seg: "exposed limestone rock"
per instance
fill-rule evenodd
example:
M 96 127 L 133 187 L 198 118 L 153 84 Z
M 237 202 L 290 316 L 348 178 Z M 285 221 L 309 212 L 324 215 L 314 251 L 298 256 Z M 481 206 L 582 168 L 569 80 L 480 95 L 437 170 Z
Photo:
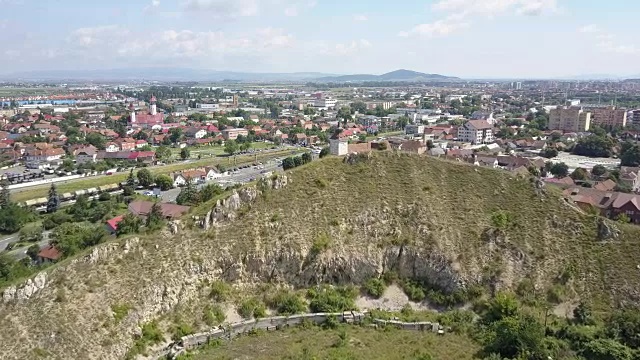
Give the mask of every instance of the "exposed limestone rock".
M 350 165 L 354 165 L 358 163 L 365 162 L 369 161 L 371 157 L 371 153 L 352 153 L 345 156 L 345 157 L 343 161 L 348 164 Z
M 8 287 L 3 293 L 3 301 L 6 303 L 15 300 L 21 301 L 26 300 L 30 298 L 45 287 L 47 282 L 47 276 L 45 272 L 41 272 L 32 279 L 28 279 L 23 285 L 19 287 L 13 286 Z
M 614 240 L 618 238 L 620 231 L 613 223 L 603 218 L 598 219 L 597 227 L 598 239 L 601 241 Z

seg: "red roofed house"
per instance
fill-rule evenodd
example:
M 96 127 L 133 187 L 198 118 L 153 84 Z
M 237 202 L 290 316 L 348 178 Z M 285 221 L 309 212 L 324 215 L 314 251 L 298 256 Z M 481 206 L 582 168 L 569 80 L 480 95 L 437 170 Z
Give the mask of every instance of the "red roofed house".
M 117 228 L 118 223 L 124 218 L 124 215 L 121 215 L 106 221 L 105 229 L 106 229 L 108 233 L 112 235 L 116 234 Z
M 162 213 L 163 217 L 170 219 L 178 218 L 189 211 L 190 207 L 167 203 L 159 203 Z M 150 212 L 154 202 L 150 201 L 132 201 L 128 206 L 129 211 L 134 214 L 138 216 L 146 217 Z
M 62 257 L 62 253 L 53 245 L 48 245 L 40 251 L 37 255 L 37 259 L 39 263 L 47 263 L 54 262 L 58 260 Z

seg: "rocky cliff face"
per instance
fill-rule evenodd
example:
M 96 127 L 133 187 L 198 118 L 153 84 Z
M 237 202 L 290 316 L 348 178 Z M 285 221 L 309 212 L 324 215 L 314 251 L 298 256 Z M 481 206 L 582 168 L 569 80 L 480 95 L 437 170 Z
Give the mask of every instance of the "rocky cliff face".
M 318 167 L 306 167 L 300 177 L 282 176 L 263 180 L 256 185 L 237 190 L 194 219 L 172 224 L 160 234 L 124 239 L 98 246 L 85 256 L 64 262 L 17 286 L 5 289 L 0 307 L 0 327 L 14 330 L 3 335 L 0 345 L 0 359 L 17 359 L 46 353 L 48 358 L 121 359 L 131 347 L 143 324 L 154 319 L 171 317 L 178 310 L 190 320 L 201 318 L 203 306 L 211 303 L 206 285 L 213 280 L 225 280 L 244 290 L 268 282 L 303 288 L 320 283 L 359 284 L 392 270 L 400 277 L 418 280 L 447 291 L 459 290 L 492 276 L 492 285 L 510 287 L 526 276 L 541 285 L 555 277 L 571 261 L 585 289 L 612 285 L 621 277 L 618 269 L 636 262 L 632 246 L 605 254 L 615 260 L 605 264 L 590 256 L 626 242 L 623 232 L 616 241 L 598 242 L 596 226 L 581 222 L 580 215 L 566 216 L 566 206 L 548 196 L 543 203 L 527 180 L 516 182 L 497 173 L 448 164 L 433 166 L 422 158 L 393 155 L 388 158 L 360 157 L 355 161 L 323 160 Z M 514 220 L 513 227 L 504 231 L 492 231 L 488 213 L 507 207 Z M 491 186 L 477 188 L 474 196 L 459 190 L 486 180 L 491 175 Z M 469 178 L 467 182 L 448 186 L 463 176 Z M 625 284 L 638 284 L 640 280 L 625 278 Z

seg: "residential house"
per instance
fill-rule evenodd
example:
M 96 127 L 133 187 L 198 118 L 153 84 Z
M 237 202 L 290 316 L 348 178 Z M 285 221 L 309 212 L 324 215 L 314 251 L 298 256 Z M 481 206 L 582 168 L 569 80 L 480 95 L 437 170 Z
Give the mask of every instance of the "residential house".
M 47 245 L 47 246 L 40 250 L 40 251 L 37 255 L 37 259 L 38 263 L 50 263 L 58 261 L 62 256 L 62 253 L 53 245 Z
M 565 190 L 564 194 L 578 206 L 585 210 L 597 209 L 601 215 L 615 220 L 620 214 L 625 214 L 633 223 L 640 224 L 640 195 L 617 192 L 602 191 L 592 188 L 576 187 L 572 187 Z
M 206 128 L 191 127 L 185 130 L 185 136 L 192 138 L 199 139 L 203 138 L 207 135 L 207 131 Z
M 178 218 L 187 213 L 190 209 L 190 207 L 173 204 L 165 203 L 159 203 L 163 217 L 167 219 L 174 219 Z M 139 200 L 131 202 L 128 206 L 128 210 L 135 215 L 145 217 L 150 213 L 151 209 L 155 202 L 149 201 L 145 201 Z
M 87 163 L 95 163 L 97 158 L 97 153 L 98 153 L 95 147 L 91 146 L 87 146 L 87 147 L 76 150 L 75 153 L 76 163 L 79 165 Z
M 109 159 L 120 160 L 129 160 L 136 161 L 148 164 L 155 164 L 155 151 L 119 151 L 115 152 L 99 151 L 96 159 L 99 160 Z
M 621 166 L 620 171 L 620 179 L 622 183 L 627 185 L 631 187 L 632 191 L 636 192 L 640 192 L 640 167 L 633 167 Z
M 473 164 L 476 166 L 481 166 L 494 168 L 498 168 L 499 164 L 498 160 L 496 156 L 492 156 L 480 155 L 475 154 L 473 157 Z
M 25 159 L 28 162 L 49 162 L 53 161 L 60 160 L 65 154 L 64 150 L 60 148 L 48 148 L 43 150 L 35 149 L 27 151 Z
M 129 138 L 122 138 L 124 139 L 119 139 L 114 142 L 119 146 L 119 151 L 131 151 L 136 149 L 136 143 L 135 139 Z
M 222 130 L 222 136 L 223 136 L 225 140 L 236 140 L 239 135 L 246 136 L 248 135 L 248 130 L 243 128 L 228 128 L 224 130 Z
M 140 149 L 150 144 L 145 140 L 140 139 L 135 141 L 135 149 Z
M 408 140 L 403 142 L 402 142 L 399 147 L 400 150 L 413 153 L 422 154 L 426 152 L 427 148 L 425 144 L 421 141 L 415 140 Z
M 108 152 L 118 152 L 120 149 L 119 145 L 113 142 L 109 142 L 105 144 L 105 151 Z
M 116 217 L 106 221 L 105 228 L 108 233 L 112 235 L 115 235 L 117 231 L 117 227 L 118 223 L 125 217 L 122 215 Z
M 616 188 L 617 184 L 616 182 L 610 179 L 606 179 L 608 180 L 598 182 L 592 187 L 595 189 L 602 191 L 612 191 Z

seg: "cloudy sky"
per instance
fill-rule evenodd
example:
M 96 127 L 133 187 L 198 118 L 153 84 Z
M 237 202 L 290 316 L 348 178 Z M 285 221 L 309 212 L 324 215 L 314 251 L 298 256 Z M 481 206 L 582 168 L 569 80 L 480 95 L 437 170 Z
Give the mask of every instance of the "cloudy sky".
M 640 73 L 640 28 L 636 25 L 640 2 L 629 0 L 414 0 L 385 1 L 379 0 L 113 0 L 105 1 L 71 0 L 0 0 L 0 74 L 33 70 L 103 69 L 166 66 L 256 72 L 273 72 L 382 73 L 400 68 L 464 77 L 516 77 L 531 78 L 597 74 L 636 75 Z

